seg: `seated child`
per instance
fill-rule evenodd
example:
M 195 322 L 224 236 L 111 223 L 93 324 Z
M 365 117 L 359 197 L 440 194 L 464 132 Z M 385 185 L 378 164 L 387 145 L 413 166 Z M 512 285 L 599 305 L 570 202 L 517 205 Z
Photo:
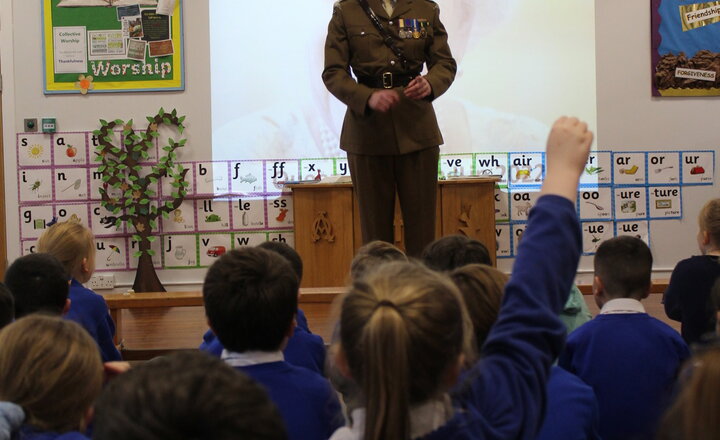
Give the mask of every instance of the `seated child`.
M 202 439 L 225 440 L 241 439 L 284 440 L 287 436 L 280 414 L 263 388 L 247 376 L 231 368 L 219 359 L 201 352 L 179 352 L 141 364 L 115 378 L 104 390 L 96 405 L 94 424 L 94 438 L 104 440 L 191 440 Z
M 438 239 L 426 246 L 421 255 L 421 259 L 427 267 L 440 272 L 449 271 L 462 266 L 475 263 L 480 264 L 492 265 L 492 261 L 486 246 L 478 240 L 469 238 L 467 236 L 458 234 L 442 237 Z
M 10 428 L 13 439 L 32 440 L 87 440 L 83 432 L 91 415 L 92 406 L 101 391 L 103 379 L 103 368 L 96 344 L 83 328 L 71 321 L 39 314 L 35 314 L 16 320 L 0 332 L 0 399 L 3 403 L 0 407 L 0 424 Z
M 560 366 L 577 375 L 595 390 L 600 409 L 600 434 L 604 440 L 652 439 L 661 416 L 670 398 L 679 367 L 689 354 L 686 344 L 674 329 L 647 314 L 640 301 L 648 296 L 651 285 L 652 256 L 649 248 L 641 239 L 628 236 L 619 236 L 602 243 L 595 254 L 593 292 L 600 311 L 599 315 L 570 334 L 565 351 L 560 358 Z
M 104 362 L 121 360 L 121 356 L 114 343 L 115 325 L 111 317 L 106 303 L 103 297 L 82 285 L 91 279 L 95 266 L 95 244 L 92 232 L 86 227 L 77 222 L 69 221 L 54 224 L 43 233 L 38 241 L 38 250 L 49 254 L 58 259 L 65 269 L 70 285 L 69 297 L 71 301 L 70 308 L 65 317 L 82 325 L 90 334 L 97 343 Z
M 244 372 L 267 388 L 271 398 L 278 407 L 286 425 L 290 439 L 317 439 L 328 438 L 335 428 L 342 423 L 339 404 L 335 393 L 326 379 L 315 372 L 285 362 L 282 350 L 294 330 L 294 319 L 297 309 L 298 280 L 286 259 L 275 253 L 259 248 L 243 247 L 224 254 L 208 269 L 203 287 L 203 295 L 208 323 L 224 347 L 222 358 L 230 365 Z
M 323 339 L 318 335 L 312 334 L 308 327 L 307 320 L 302 310 L 298 307 L 296 318 L 296 326 L 283 352 L 286 361 L 293 365 L 307 368 L 320 374 L 324 372 L 326 352 Z M 277 253 L 286 259 L 290 264 L 300 283 L 302 279 L 303 263 L 298 253 L 286 243 L 268 241 L 256 246 Z M 212 330 L 208 330 L 203 337 L 203 342 L 198 349 L 220 357 L 224 348 Z M 300 293 L 298 289 L 298 298 Z
M 30 254 L 16 259 L 8 268 L 5 275 L 5 284 L 12 294 L 14 302 L 14 317 L 18 319 L 33 313 L 42 313 L 59 316 L 66 312 L 70 306 L 68 295 L 69 290 L 68 279 L 64 269 L 58 260 L 51 255 L 39 253 L 37 254 Z
M 14 302 L 12 294 L 9 290 L 4 283 L 0 283 L 0 329 L 4 328 L 4 327 L 13 322 L 15 314 L 14 309 Z
M 547 155 L 547 176 L 543 183 L 542 193 L 530 214 L 524 240 L 520 244 L 511 279 L 507 284 L 499 316 L 470 372 L 474 378 L 461 398 L 451 399 L 447 392 L 454 384 L 462 367 L 472 333 L 460 294 L 446 276 L 421 266 L 408 263 L 391 263 L 353 283 L 341 306 L 340 346 L 335 361 L 345 375 L 355 380 L 361 389 L 364 407 L 354 410 L 352 426 L 340 428 L 331 439 L 471 439 L 532 439 L 540 427 L 544 410 L 546 384 L 553 361 L 559 354 L 565 338 L 565 328 L 557 317 L 566 299 L 575 275 L 581 251 L 581 233 L 575 206 L 579 178 L 587 160 L 592 137 L 585 124 L 573 118 L 561 118 L 554 125 L 548 140 Z
M 377 240 L 368 243 L 360 247 L 356 253 L 351 263 L 350 272 L 350 276 L 351 282 L 370 273 L 377 268 L 382 265 L 392 261 L 408 261 L 407 256 L 398 248 L 392 244 L 382 241 Z
M 666 314 L 669 318 L 682 323 L 681 329 L 683 338 L 689 345 L 700 341 L 704 334 L 714 332 L 716 324 L 715 314 L 711 303 L 710 294 L 711 289 L 716 280 L 720 279 L 720 199 L 714 199 L 707 202 L 703 207 L 698 217 L 699 229 L 697 239 L 701 255 L 693 256 L 678 263 L 673 271 L 663 300 Z
M 547 385 L 547 405 L 544 422 L 535 440 L 582 439 L 590 440 L 599 439 L 597 430 L 599 417 L 597 400 L 592 389 L 578 378 L 557 366 L 553 365 Z M 492 326 L 496 322 L 502 299 L 503 291 L 508 279 L 507 275 L 487 265 L 472 264 L 456 269 L 449 274 L 451 278 L 460 291 L 466 304 L 475 333 L 477 349 L 481 349 Z M 472 377 L 464 377 L 454 391 L 459 395 L 463 395 L 463 383 L 472 381 Z

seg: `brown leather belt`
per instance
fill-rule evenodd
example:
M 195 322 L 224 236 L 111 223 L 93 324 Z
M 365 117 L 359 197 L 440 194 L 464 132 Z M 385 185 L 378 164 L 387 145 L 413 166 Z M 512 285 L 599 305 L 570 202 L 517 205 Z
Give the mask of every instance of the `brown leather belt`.
M 385 72 L 379 76 L 364 76 L 358 77 L 358 83 L 365 85 L 372 88 L 382 88 L 389 89 L 395 87 L 403 87 L 408 85 L 412 79 L 419 75 L 418 73 L 406 74 L 402 74 L 389 72 Z

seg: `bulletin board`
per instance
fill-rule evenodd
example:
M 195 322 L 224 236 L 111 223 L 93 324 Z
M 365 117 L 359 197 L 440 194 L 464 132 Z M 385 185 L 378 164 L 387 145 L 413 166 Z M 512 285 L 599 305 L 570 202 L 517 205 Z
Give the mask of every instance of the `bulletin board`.
M 122 6 L 62 6 L 62 0 L 43 0 L 43 36 L 44 90 L 45 94 L 62 93 L 168 91 L 184 90 L 183 39 L 183 15 L 182 0 L 177 0 L 172 16 L 156 14 L 156 0 L 139 1 L 136 5 Z

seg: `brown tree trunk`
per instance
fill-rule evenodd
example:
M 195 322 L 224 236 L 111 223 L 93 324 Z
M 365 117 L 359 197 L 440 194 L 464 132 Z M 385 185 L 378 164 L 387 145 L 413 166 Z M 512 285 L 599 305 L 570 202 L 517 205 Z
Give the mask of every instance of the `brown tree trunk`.
M 164 292 L 166 291 L 159 279 L 152 261 L 152 257 L 146 253 L 142 253 L 144 254 L 139 258 L 137 271 L 133 286 L 133 290 L 136 292 Z

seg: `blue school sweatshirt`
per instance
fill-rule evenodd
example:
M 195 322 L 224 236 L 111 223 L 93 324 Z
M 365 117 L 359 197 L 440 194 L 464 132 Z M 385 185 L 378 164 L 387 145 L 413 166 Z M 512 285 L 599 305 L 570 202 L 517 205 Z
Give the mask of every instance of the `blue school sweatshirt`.
M 271 399 L 278 408 L 287 428 L 289 440 L 323 440 L 329 438 L 332 433 L 344 423 L 340 405 L 335 392 L 325 378 L 316 373 L 301 367 L 294 366 L 284 361 L 280 361 L 239 367 L 235 367 L 261 384 L 267 389 Z
M 103 362 L 113 361 L 117 361 L 121 360 L 121 356 L 115 345 L 113 340 L 115 333 L 115 325 L 111 317 L 106 303 L 103 297 L 91 290 L 86 288 L 76 280 L 72 279 L 69 292 L 69 299 L 71 300 L 70 309 L 65 316 L 65 318 L 76 322 L 86 329 L 98 345 Z
M 454 415 L 445 424 L 422 438 L 434 440 L 459 439 L 534 439 L 542 423 L 546 394 L 546 385 L 552 364 L 560 353 L 567 330 L 558 317 L 568 297 L 575 275 L 581 251 L 581 232 L 574 203 L 562 196 L 546 195 L 539 198 L 529 215 L 528 223 L 504 296 L 498 319 L 481 350 L 481 359 L 469 371 L 460 393 L 453 396 Z
M 622 440 L 653 439 L 660 418 L 670 401 L 677 374 L 682 362 L 689 357 L 689 350 L 679 334 L 669 326 L 645 313 L 619 314 L 602 314 L 580 327 L 568 337 L 567 346 L 559 361 L 560 366 L 575 374 L 594 389 L 600 408 L 600 434 L 603 440 Z
M 61 433 L 38 431 L 28 425 L 24 425 L 20 430 L 16 437 L 13 437 L 13 440 L 90 440 L 90 438 L 79 432 L 75 431 Z

